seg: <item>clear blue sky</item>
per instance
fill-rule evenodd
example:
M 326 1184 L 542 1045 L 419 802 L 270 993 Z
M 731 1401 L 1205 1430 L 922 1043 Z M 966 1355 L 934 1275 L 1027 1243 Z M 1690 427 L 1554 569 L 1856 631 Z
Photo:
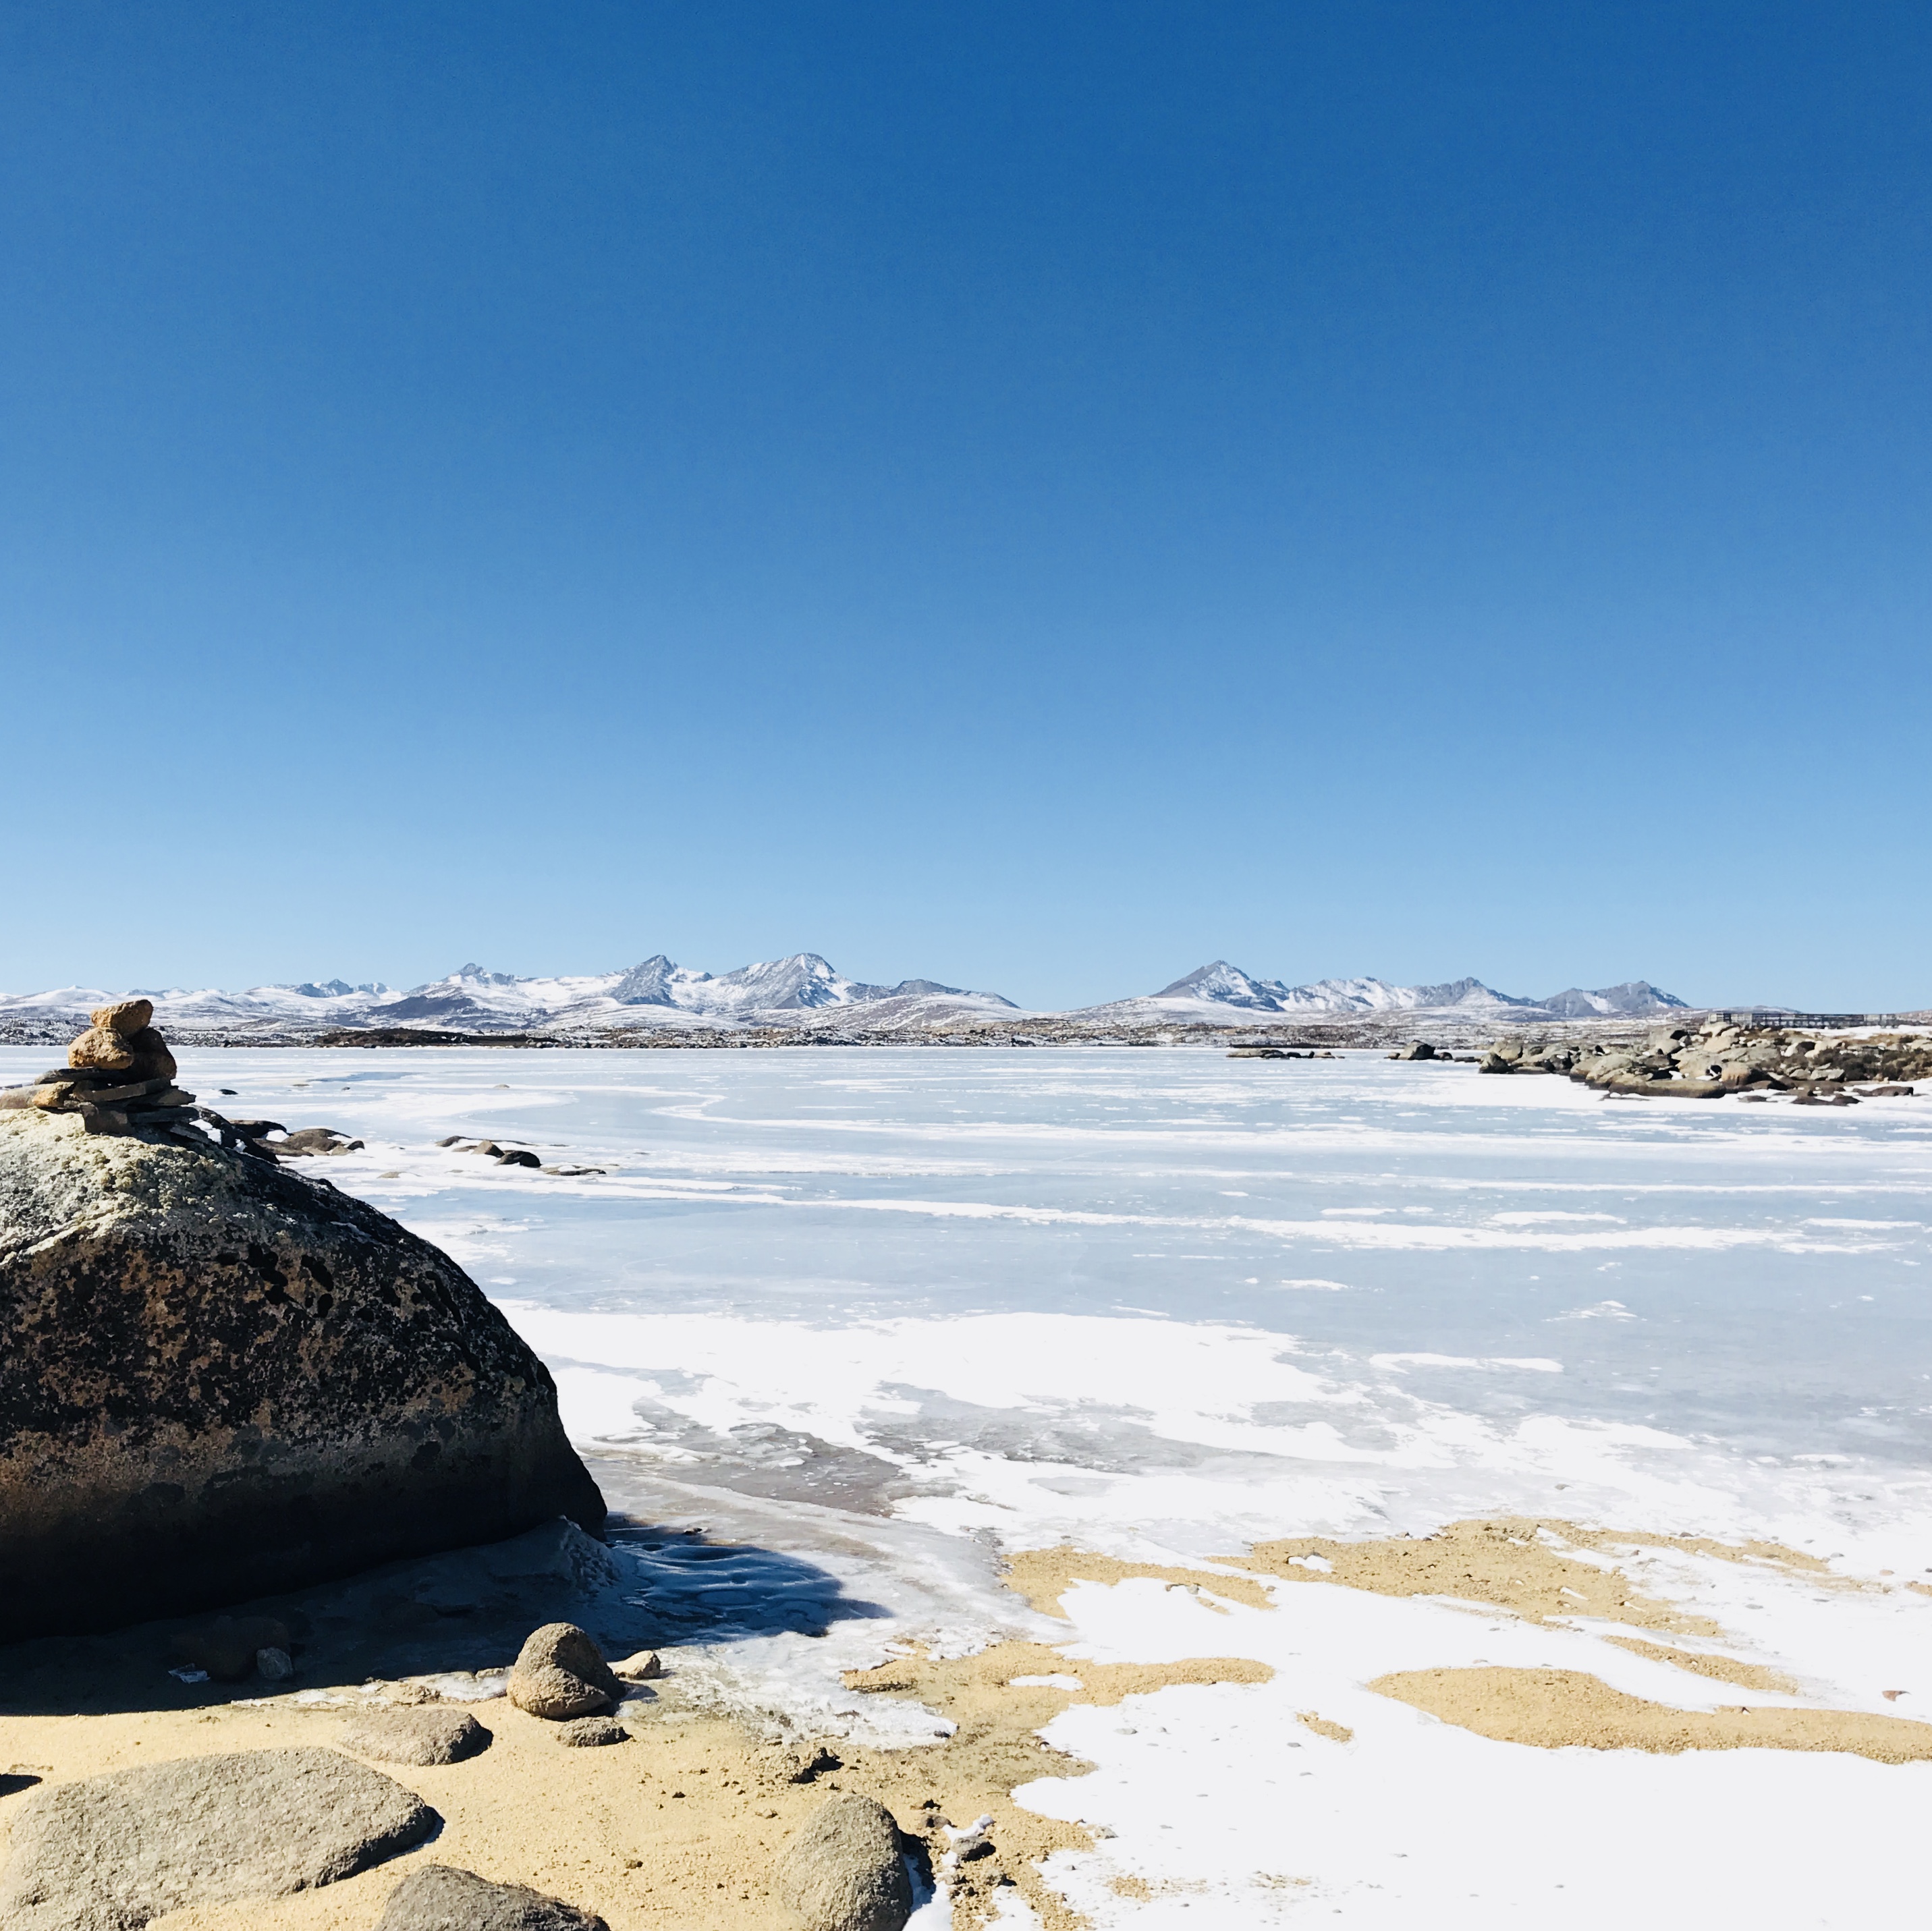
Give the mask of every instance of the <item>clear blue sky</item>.
M 1686 996 L 1868 1006 L 1931 1004 L 1932 10 L 1914 4 L 67 4 L 0 7 L 0 706 L 7 738 L 0 986 L 428 977 L 470 958 L 518 972 L 602 970 L 659 951 L 712 970 L 807 948 L 869 979 L 921 973 L 1057 1006 L 1149 989 L 1218 954 L 1264 975 L 1479 976 L 1516 993 L 1648 976 Z

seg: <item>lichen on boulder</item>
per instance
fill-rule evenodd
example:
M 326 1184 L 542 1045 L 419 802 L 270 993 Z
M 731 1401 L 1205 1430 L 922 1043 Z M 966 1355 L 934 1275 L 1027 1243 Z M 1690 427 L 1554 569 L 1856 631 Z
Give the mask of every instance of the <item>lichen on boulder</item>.
M 81 1117 L 31 1108 L 0 1113 L 0 1639 L 120 1625 L 291 1589 L 395 1558 L 504 1539 L 562 1514 L 598 1535 L 605 1511 L 596 1486 L 564 1435 L 548 1372 L 452 1260 L 364 1203 L 272 1164 L 206 1143 L 90 1135 Z

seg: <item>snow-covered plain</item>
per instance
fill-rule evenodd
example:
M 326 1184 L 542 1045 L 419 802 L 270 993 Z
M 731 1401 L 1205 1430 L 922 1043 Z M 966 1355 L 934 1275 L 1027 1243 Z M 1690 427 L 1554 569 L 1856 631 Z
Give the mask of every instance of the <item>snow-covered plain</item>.
M 837 1673 L 914 1638 L 957 1651 L 1002 1631 L 1070 1645 L 1066 1663 L 1244 1655 L 1273 1666 L 1269 1684 L 1186 1687 L 1066 1712 L 1047 1735 L 1097 1768 L 1028 1787 L 1026 1803 L 1098 1827 L 1094 1850 L 1058 1856 L 1048 1874 L 1098 1925 L 1272 1925 L 1310 1915 L 1374 1925 L 1865 1925 L 1916 1900 L 1932 1765 L 1762 1750 L 1657 1755 L 1492 1743 L 1366 1690 L 1384 1672 L 1491 1663 L 1571 1668 L 1678 1708 L 1792 1704 L 1932 1717 L 1932 1599 L 1904 1585 L 1932 1579 L 1931 1099 L 1878 1100 L 1844 1112 L 1746 1104 L 1615 1105 L 1560 1079 L 1487 1079 L 1460 1064 L 1232 1060 L 1204 1051 L 904 1049 L 644 1054 L 464 1051 L 188 1052 L 184 1081 L 234 1115 L 340 1127 L 368 1145 L 315 1168 L 455 1253 L 553 1365 L 569 1420 L 616 1507 L 752 1548 L 732 1582 L 754 1594 L 762 1559 L 819 1606 L 822 1635 L 720 1612 L 688 1666 L 724 1699 L 788 1706 L 801 1720 L 916 1747 L 932 1728 L 906 1705 L 865 1707 Z M 1831 1578 L 1662 1549 L 1645 1559 L 1642 1585 L 1717 1621 L 1725 1654 L 1786 1672 L 1802 1696 L 1742 1692 L 1610 1646 L 1613 1624 L 1541 1627 L 1494 1609 L 1281 1584 L 1266 1610 L 1141 1580 L 1072 1589 L 1066 1625 L 1036 1617 L 995 1579 L 998 1552 L 1058 1543 L 1198 1569 L 1270 1537 L 1383 1537 L 1508 1510 L 1658 1534 L 1771 1540 L 1829 1560 Z M 568 1177 L 494 1166 L 435 1141 L 482 1134 L 604 1173 Z M 723 1592 L 662 1549 L 642 1557 L 668 1604 Z M 0 1078 L 31 1075 L 46 1053 L 7 1051 Z M 1310 1711 L 1354 1732 L 1338 1743 L 1299 1721 Z

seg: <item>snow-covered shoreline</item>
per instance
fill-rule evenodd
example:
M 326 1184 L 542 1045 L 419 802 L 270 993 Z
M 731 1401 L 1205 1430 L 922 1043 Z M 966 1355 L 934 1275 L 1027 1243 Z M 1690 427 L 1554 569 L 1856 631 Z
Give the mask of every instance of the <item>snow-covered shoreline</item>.
M 1572 1084 L 1363 1057 L 1282 1066 L 1200 1054 L 905 1051 L 716 1055 L 229 1052 L 184 1057 L 184 1078 L 231 1111 L 347 1129 L 367 1146 L 302 1169 L 368 1198 L 450 1250 L 550 1363 L 568 1423 L 620 1508 L 809 1564 L 845 1603 L 822 1633 L 737 1636 L 684 1652 L 686 1683 L 877 1745 L 934 1745 L 916 1708 L 848 1689 L 843 1675 L 900 1654 L 1012 1640 L 1054 1646 L 1054 1678 L 1079 1683 L 1082 1665 L 1244 1660 L 1268 1680 L 1199 1680 L 1108 1702 L 1073 1692 L 1044 1734 L 1094 1768 L 1026 1784 L 1017 1799 L 1037 1814 L 1082 1820 L 1090 1847 L 1053 1852 L 1046 1878 L 1096 1925 L 1274 1924 L 1307 1910 L 1370 1924 L 1628 1921 L 1864 1924 L 1916 1894 L 1916 1828 L 1932 1768 L 1830 1749 L 1592 1749 L 1495 1740 L 1369 1686 L 1407 1672 L 1534 1684 L 1566 1672 L 1666 1711 L 1834 1712 L 1849 1723 L 1932 1716 L 1932 1388 L 1920 1366 L 1932 1231 L 1932 1099 L 1855 1109 L 1610 1108 Z M 1384 1594 L 1306 1568 L 1261 1576 L 1234 1561 L 1281 1537 L 1385 1543 L 1503 1516 L 1521 1519 L 1525 1550 L 1622 1574 L 1694 1629 L 1635 1628 L 1588 1603 L 1538 1618 L 1504 1601 Z M 1058 1620 L 1002 1583 L 1002 1561 L 1053 1549 L 1105 1558 L 1099 1580 L 1072 1561 Z M 480 1133 L 603 1172 L 571 1177 L 488 1164 L 439 1140 Z M 1726 1661 L 1792 1687 L 1746 1690 L 1628 1645 Z M 4 1051 L 0 1075 L 25 1077 L 45 1055 Z M 641 1579 L 674 1588 L 674 1550 Z

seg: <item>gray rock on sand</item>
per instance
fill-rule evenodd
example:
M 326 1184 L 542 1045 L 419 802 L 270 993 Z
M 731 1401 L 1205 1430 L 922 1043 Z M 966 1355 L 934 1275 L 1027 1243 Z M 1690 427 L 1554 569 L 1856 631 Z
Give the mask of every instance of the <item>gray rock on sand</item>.
M 0 1112 L 0 1641 L 109 1627 L 285 1591 L 405 1557 L 502 1540 L 565 1515 L 598 1534 L 605 1511 L 596 1486 L 565 1436 L 549 1372 L 454 1261 L 362 1201 L 268 1162 L 213 1147 L 91 1135 L 82 1117 L 30 1109 Z M 258 1636 L 246 1654 L 288 1643 Z
M 437 1825 L 436 1813 L 402 1786 L 333 1750 L 306 1747 L 221 1754 L 126 1769 L 34 1792 L 14 1813 L 8 1860 L 0 1875 L 0 1924 L 9 1931 L 134 1931 L 175 1910 L 248 1898 L 284 1896 L 348 1877 L 424 1840 Z
M 622 1699 L 624 1688 L 590 1637 L 575 1625 L 559 1622 L 540 1627 L 526 1639 L 512 1672 L 507 1694 L 514 1705 L 534 1716 L 557 1721 L 604 1714 Z
M 778 1862 L 776 1875 L 778 1898 L 802 1920 L 807 1931 L 900 1931 L 911 1912 L 912 1895 L 895 1819 L 885 1807 L 872 1798 L 850 1792 L 830 1798 L 801 1828 Z
M 417 1766 L 446 1765 L 479 1754 L 492 1741 L 492 1734 L 466 1712 L 446 1706 L 430 1705 L 372 1711 L 358 1715 L 344 1728 L 339 1739 L 341 1747 L 362 1756 Z
M 412 1870 L 392 1890 L 375 1931 L 608 1931 L 602 1918 L 521 1886 L 494 1883 L 458 1867 L 429 1864 Z
M 564 1720 L 556 1726 L 556 1741 L 560 1744 L 575 1747 L 598 1747 L 630 1741 L 632 1734 L 624 1723 L 613 1717 L 594 1716 Z

